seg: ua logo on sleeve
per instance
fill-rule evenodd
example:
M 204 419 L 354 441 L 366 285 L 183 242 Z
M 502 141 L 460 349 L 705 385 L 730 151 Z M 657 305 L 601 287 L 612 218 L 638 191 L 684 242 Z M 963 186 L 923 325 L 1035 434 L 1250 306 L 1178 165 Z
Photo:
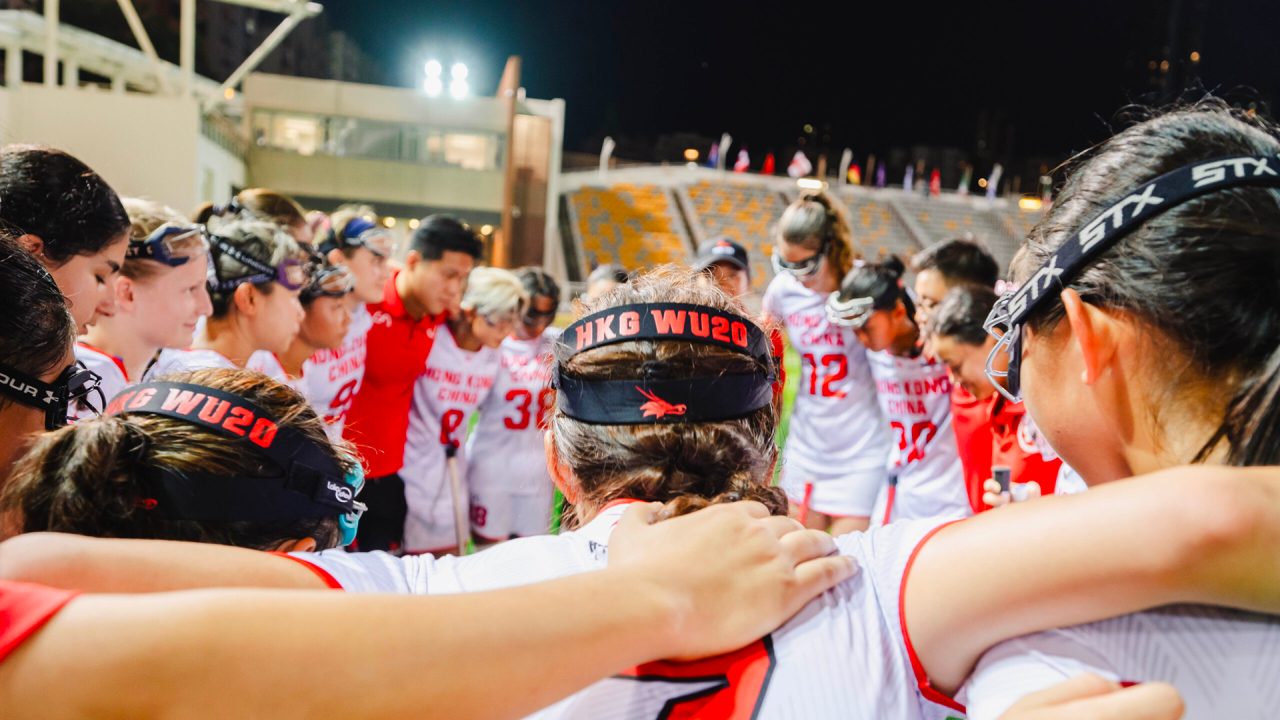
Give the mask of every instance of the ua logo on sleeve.
M 771 636 L 765 637 L 737 651 L 712 658 L 690 662 L 661 661 L 637 666 L 598 683 L 579 694 L 568 711 L 559 717 L 563 720 L 576 720 L 606 716 L 621 720 L 750 720 L 758 713 L 776 661 Z

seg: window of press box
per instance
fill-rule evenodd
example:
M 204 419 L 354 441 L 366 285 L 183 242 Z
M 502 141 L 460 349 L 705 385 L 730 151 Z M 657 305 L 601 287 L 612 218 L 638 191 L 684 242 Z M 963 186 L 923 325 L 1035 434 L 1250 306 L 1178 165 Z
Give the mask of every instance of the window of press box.
M 426 126 L 340 116 L 320 116 L 276 111 L 260 110 L 252 113 L 253 142 L 259 147 L 295 152 L 302 155 L 322 154 L 343 157 L 364 158 L 456 167 L 474 170 L 495 170 L 501 166 L 501 138 L 497 133 L 451 130 Z

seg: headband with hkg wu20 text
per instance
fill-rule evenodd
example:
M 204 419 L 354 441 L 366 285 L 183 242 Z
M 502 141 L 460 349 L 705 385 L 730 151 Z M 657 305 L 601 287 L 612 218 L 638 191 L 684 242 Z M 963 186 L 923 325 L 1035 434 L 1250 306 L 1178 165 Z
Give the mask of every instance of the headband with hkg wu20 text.
M 759 372 L 687 378 L 666 378 L 660 363 L 646 363 L 644 377 L 631 380 L 581 380 L 568 377 L 558 361 L 551 382 L 558 391 L 557 405 L 566 416 L 586 422 L 608 424 L 691 423 L 730 419 L 745 416 L 772 402 L 775 364 L 767 337 L 753 321 L 736 314 L 701 305 L 678 303 L 648 303 L 609 308 L 580 319 L 568 327 L 560 337 L 561 348 L 556 358 L 567 358 L 601 346 L 638 340 L 681 341 L 720 346 L 759 361 L 762 368 Z

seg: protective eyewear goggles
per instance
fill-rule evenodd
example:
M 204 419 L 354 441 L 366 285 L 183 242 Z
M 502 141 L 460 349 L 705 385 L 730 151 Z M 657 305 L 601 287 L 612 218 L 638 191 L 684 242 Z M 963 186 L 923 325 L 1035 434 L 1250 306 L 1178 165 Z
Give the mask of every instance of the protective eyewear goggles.
M 348 245 L 365 247 L 380 258 L 390 258 L 394 252 L 396 243 L 395 235 L 391 231 L 384 228 L 375 227 L 364 231 L 353 238 L 348 238 Z
M 295 258 L 286 259 L 276 266 L 272 266 L 242 252 L 224 238 L 216 235 L 210 235 L 210 245 L 221 253 L 230 256 L 242 264 L 259 272 L 248 276 L 224 280 L 217 277 L 217 263 L 210 263 L 209 284 L 212 289 L 220 291 L 227 291 L 245 283 L 255 284 L 274 281 L 289 290 L 300 290 L 308 284 L 311 278 L 311 264 Z
M 484 321 L 492 327 L 497 327 L 507 325 L 513 325 L 519 316 L 518 311 L 507 311 L 503 312 L 497 312 L 481 314 Z
M 1199 161 L 1168 172 L 1132 190 L 1093 218 L 1059 246 L 1026 282 L 997 301 L 984 324 L 984 329 L 998 341 L 987 357 L 986 375 L 1002 396 L 1016 403 L 1021 400 L 1020 376 L 1025 326 L 1036 307 L 1046 298 L 1054 296 L 1054 289 L 1062 289 L 1104 252 L 1147 219 L 1194 198 L 1222 189 L 1239 186 L 1280 187 L 1280 165 L 1272 166 L 1279 159 L 1275 156 L 1230 156 Z M 995 371 L 994 364 L 999 352 L 1008 357 L 1008 371 Z M 1003 388 L 996 378 L 1005 380 Z
M 356 282 L 354 274 L 344 265 L 323 267 L 315 271 L 310 282 L 303 291 L 303 295 L 307 300 L 322 296 L 326 297 L 341 298 L 354 290 Z
M 532 305 L 521 315 L 521 321 L 527 325 L 535 325 L 544 322 L 549 322 L 553 321 L 556 315 L 556 308 L 545 312 L 536 310 Z
M 857 329 L 862 327 L 875 311 L 873 297 L 861 297 L 851 298 L 846 301 L 840 301 L 840 291 L 835 291 L 830 294 L 825 304 L 826 315 L 831 324 Z
M 125 256 L 131 259 L 136 258 L 151 259 L 173 267 L 181 266 L 191 259 L 206 253 L 208 244 L 204 227 L 199 225 L 182 225 L 171 223 L 166 223 L 155 230 L 144 240 L 131 239 Z
M 7 366 L 0 365 L 0 393 L 18 403 L 44 411 L 45 417 L 45 429 L 51 431 L 66 426 L 69 403 L 75 403 L 100 415 L 106 403 L 100 387 L 101 377 L 77 361 L 63 370 L 52 383 L 46 383 Z M 97 402 L 93 402 L 95 394 Z
M 826 259 L 830 246 L 830 239 L 824 239 L 817 253 L 805 260 L 793 263 L 784 260 L 778 252 L 773 252 L 771 256 L 772 265 L 775 275 L 785 273 L 789 274 L 799 279 L 807 279 L 817 274 L 825 264 Z

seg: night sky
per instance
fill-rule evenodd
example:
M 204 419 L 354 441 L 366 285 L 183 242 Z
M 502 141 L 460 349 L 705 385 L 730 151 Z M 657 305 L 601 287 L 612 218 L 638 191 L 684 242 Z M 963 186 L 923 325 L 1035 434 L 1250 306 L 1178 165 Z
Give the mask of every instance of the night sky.
M 654 140 L 661 134 L 688 131 L 715 138 L 725 130 L 757 152 L 794 145 L 805 123 L 831 135 L 831 147 L 853 146 L 856 152 L 917 144 L 974 149 L 981 116 L 1016 126 L 1015 154 L 1062 157 L 1104 138 L 1118 109 L 1152 90 L 1147 63 L 1159 59 L 1167 41 L 1170 6 L 1181 5 L 1175 77 L 1196 76 L 1203 85 L 1246 105 L 1256 97 L 1268 109 L 1280 82 L 1280 45 L 1272 35 L 1280 19 L 1280 3 L 1263 0 L 1078 0 L 1046 2 L 850 2 L 827 5 L 789 2 L 760 4 L 651 0 L 644 2 L 326 0 L 334 28 L 344 28 L 385 66 L 393 83 L 418 86 L 426 58 L 467 62 L 475 91 L 492 94 L 507 54 L 523 56 L 523 83 L 531 97 L 567 100 L 566 150 L 593 150 L 604 133 Z M 1187 59 L 1193 50 L 1202 56 L 1194 71 Z

